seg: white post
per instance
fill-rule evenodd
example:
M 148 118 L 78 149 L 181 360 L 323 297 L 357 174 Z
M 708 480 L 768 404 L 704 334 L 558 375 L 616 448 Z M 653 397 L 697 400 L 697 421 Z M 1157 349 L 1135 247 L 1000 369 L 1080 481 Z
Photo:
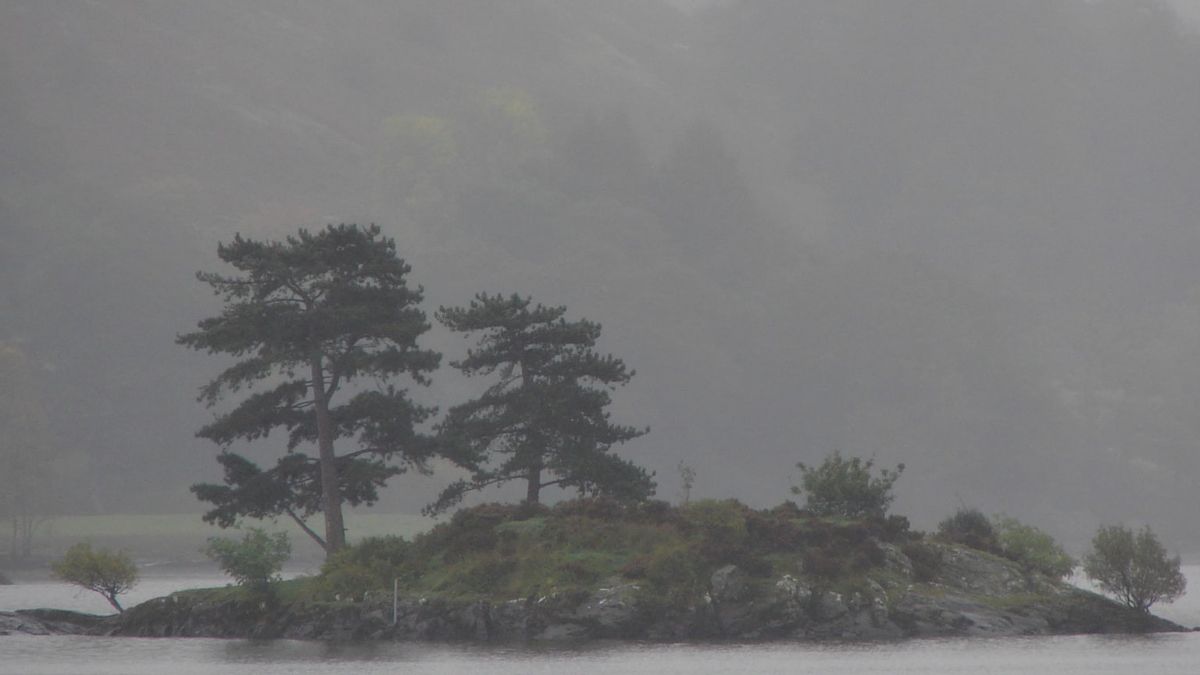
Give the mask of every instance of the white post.
M 395 626 L 398 624 L 398 578 L 394 578 L 393 583 L 393 620 L 392 625 Z

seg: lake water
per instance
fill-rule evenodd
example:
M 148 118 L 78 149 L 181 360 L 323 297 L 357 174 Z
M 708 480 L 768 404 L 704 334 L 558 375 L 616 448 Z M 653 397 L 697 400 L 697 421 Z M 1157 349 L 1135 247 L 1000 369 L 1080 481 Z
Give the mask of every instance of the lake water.
M 1145 636 L 1082 636 L 993 639 L 932 639 L 870 644 L 792 643 L 714 645 L 609 643 L 579 647 L 503 647 L 380 643 L 342 644 L 288 641 L 10 636 L 0 638 L 0 675 L 151 674 L 191 675 L 204 673 L 372 675 L 378 673 L 487 673 L 491 675 L 589 673 L 676 675 L 707 673 L 833 673 L 984 673 L 992 675 L 1033 673 L 1123 675 L 1194 675 L 1200 672 L 1200 633 Z M 0 588 L 0 610 L 44 605 L 104 613 L 107 605 L 92 593 L 79 593 L 62 583 L 18 577 L 18 585 Z M 149 570 L 128 604 L 186 587 L 223 585 L 222 577 L 207 571 Z M 1200 625 L 1200 566 L 1184 566 L 1196 595 L 1159 608 L 1159 614 L 1189 626 Z

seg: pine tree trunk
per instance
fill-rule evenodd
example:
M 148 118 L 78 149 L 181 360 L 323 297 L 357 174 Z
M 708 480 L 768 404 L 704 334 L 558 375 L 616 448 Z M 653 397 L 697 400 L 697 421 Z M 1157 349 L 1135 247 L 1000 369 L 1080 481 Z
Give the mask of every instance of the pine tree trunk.
M 317 430 L 320 473 L 322 492 L 322 508 L 325 520 L 325 550 L 328 557 L 345 546 L 345 531 L 342 510 L 342 504 L 333 443 L 333 432 L 324 385 L 324 376 L 321 361 L 318 357 L 312 363 L 313 391 Z
M 541 484 L 541 467 L 540 462 L 528 468 L 527 475 L 527 479 L 528 483 L 527 488 L 526 503 L 531 504 L 538 504 Z
M 539 496 L 541 483 L 542 458 L 540 455 L 530 461 L 531 463 L 527 470 L 527 488 L 526 503 L 531 505 L 539 503 Z M 519 362 L 521 369 L 522 385 L 524 389 L 528 390 L 531 386 L 532 382 L 532 377 L 523 355 Z

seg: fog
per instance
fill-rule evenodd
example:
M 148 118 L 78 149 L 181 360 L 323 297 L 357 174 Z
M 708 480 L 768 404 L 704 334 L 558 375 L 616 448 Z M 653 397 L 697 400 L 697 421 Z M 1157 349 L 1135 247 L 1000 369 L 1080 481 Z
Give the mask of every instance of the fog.
M 1104 522 L 1150 523 L 1178 548 L 1200 551 L 1200 414 L 1200 30 L 1200 4 L 1130 0 L 681 1 L 615 0 L 467 1 L 53 2 L 13 0 L 0 5 L 0 341 L 24 354 L 30 373 L 4 383 L 5 397 L 37 402 L 47 421 L 44 445 L 56 458 L 52 512 L 201 512 L 187 485 L 219 477 L 215 446 L 192 436 L 213 415 L 194 399 L 221 360 L 177 347 L 174 338 L 220 307 L 193 272 L 220 269 L 215 246 L 239 233 L 269 239 L 331 223 L 379 223 L 426 290 L 425 309 L 465 303 L 477 291 L 527 294 L 603 324 L 602 347 L 638 370 L 630 385 L 614 394 L 614 420 L 652 429 L 617 451 L 657 472 L 660 498 L 677 499 L 680 461 L 698 471 L 693 497 L 737 497 L 761 507 L 789 498 L 797 461 L 814 462 L 833 450 L 906 465 L 895 508 L 925 529 L 962 504 L 1021 517 L 1075 542 Z M 403 476 L 384 493 L 381 508 L 415 513 L 451 478 L 443 466 L 431 477 Z M 446 369 L 416 399 L 445 407 L 474 391 Z M 465 343 L 435 329 L 427 343 L 456 359 Z

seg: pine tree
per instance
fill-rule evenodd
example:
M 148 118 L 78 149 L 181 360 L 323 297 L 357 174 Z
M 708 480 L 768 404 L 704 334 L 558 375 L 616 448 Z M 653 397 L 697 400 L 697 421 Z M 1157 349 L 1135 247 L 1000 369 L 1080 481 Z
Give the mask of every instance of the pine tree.
M 197 331 L 178 336 L 177 342 L 190 348 L 232 356 L 237 360 L 201 389 L 200 400 L 211 408 L 227 394 L 256 389 L 196 434 L 220 444 L 225 484 L 197 484 L 191 488 L 198 498 L 215 505 L 203 518 L 226 528 L 241 518 L 290 517 L 330 554 L 346 544 L 341 504 L 373 503 L 386 480 L 412 467 L 423 471 L 435 448 L 431 440 L 414 429 L 434 411 L 411 401 L 406 390 L 384 382 L 401 375 L 422 386 L 440 362 L 440 354 L 419 348 L 416 340 L 430 328 L 420 304 L 423 289 L 407 286 L 408 265 L 396 254 L 394 241 L 381 236 L 378 226 L 332 225 L 314 234 L 304 229 L 280 242 L 260 242 L 236 236 L 232 243 L 219 245 L 218 257 L 238 271 L 236 275 L 197 273 L 226 302 L 220 315 L 200 321 Z M 256 441 L 281 428 L 287 432 L 285 451 L 272 468 L 265 470 L 229 448 L 236 441 Z M 305 525 L 305 518 L 319 512 L 325 515 L 324 537 Z M 338 439 L 350 439 L 355 449 L 337 455 L 334 445 Z M 316 457 L 301 452 L 302 447 L 316 447 Z M 375 387 L 355 386 L 366 379 Z
M 655 486 L 650 473 L 610 453 L 611 447 L 642 435 L 648 431 L 609 422 L 610 389 L 626 384 L 636 374 L 615 357 L 593 351 L 602 327 L 588 320 L 565 321 L 565 307 L 534 306 L 528 297 L 479 294 L 466 308 L 438 308 L 437 319 L 455 332 L 478 335 L 478 345 L 463 359 L 451 364 L 468 376 L 496 376 L 496 381 L 477 399 L 453 407 L 437 429 L 448 457 L 471 472 L 471 478 L 451 484 L 429 510 L 436 513 L 458 502 L 469 491 L 518 479 L 526 482 L 526 503 L 539 503 L 541 489 L 550 486 L 578 489 L 582 493 L 638 499 L 652 495 Z

